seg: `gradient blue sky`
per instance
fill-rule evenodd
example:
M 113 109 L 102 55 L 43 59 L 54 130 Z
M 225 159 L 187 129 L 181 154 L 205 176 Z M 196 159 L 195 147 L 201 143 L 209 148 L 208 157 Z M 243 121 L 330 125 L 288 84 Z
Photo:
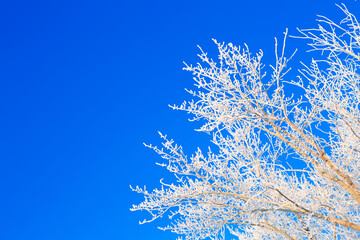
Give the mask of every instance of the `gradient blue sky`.
M 247 43 L 254 52 L 261 48 L 265 53 L 265 61 L 272 60 L 274 37 L 281 37 L 285 27 L 294 35 L 296 27 L 313 27 L 315 15 L 320 14 L 336 18 L 342 15 L 331 0 L 232 1 L 97 1 L 87 0 L 39 1 L 0 0 L 0 84 L 0 240 L 113 240 L 176 239 L 173 234 L 157 230 L 155 226 L 167 223 L 165 219 L 154 223 L 139 226 L 138 221 L 148 216 L 144 213 L 133 213 L 129 211 L 131 204 L 140 202 L 143 197 L 130 191 L 129 185 L 146 185 L 151 188 L 159 185 L 158 180 L 166 175 L 166 171 L 153 163 L 160 160 L 154 153 L 143 147 L 142 142 L 159 144 L 158 130 L 166 133 L 185 146 L 189 153 L 198 145 L 203 145 L 209 136 L 192 131 L 196 124 L 188 123 L 186 113 L 171 111 L 166 104 L 180 103 L 189 96 L 183 90 L 192 86 L 191 74 L 182 71 L 183 61 L 196 64 L 197 44 L 212 53 L 217 53 L 210 38 L 237 44 Z M 304 42 L 290 39 L 288 46 L 289 52 L 297 48 L 304 49 Z M 347 1 L 350 9 L 359 9 L 359 2 Z M 301 49 L 294 61 L 298 61 L 305 54 Z

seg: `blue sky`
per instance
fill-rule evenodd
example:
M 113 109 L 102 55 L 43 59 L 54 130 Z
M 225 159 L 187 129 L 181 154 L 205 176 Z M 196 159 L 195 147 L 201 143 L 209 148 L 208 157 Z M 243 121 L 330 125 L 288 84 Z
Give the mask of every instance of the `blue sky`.
M 167 105 L 181 102 L 189 97 L 183 89 L 192 87 L 192 78 L 190 74 L 182 71 L 182 61 L 196 63 L 198 50 L 196 45 L 201 45 L 204 50 L 217 54 L 211 38 L 236 44 L 247 43 L 254 52 L 261 48 L 265 54 L 265 61 L 272 61 L 274 37 L 281 37 L 286 27 L 292 35 L 297 27 L 305 28 L 314 26 L 316 13 L 335 18 L 342 16 L 332 0 L 256 1 L 91 1 L 68 0 L 58 1 L 32 1 L 2 0 L 0 4 L 0 84 L 0 240 L 58 240 L 175 239 L 173 234 L 157 230 L 156 225 L 165 225 L 166 219 L 153 223 L 139 226 L 138 221 L 149 215 L 129 211 L 131 204 L 140 202 L 143 197 L 130 191 L 129 185 L 146 185 L 150 188 L 159 186 L 159 179 L 167 176 L 165 170 L 154 164 L 160 160 L 153 152 L 143 147 L 142 142 L 159 144 L 158 129 L 183 144 L 190 154 L 199 145 L 206 145 L 209 136 L 192 131 L 198 125 L 187 122 L 188 116 L 184 113 L 170 110 Z M 291 38 L 288 42 L 289 52 L 297 48 L 301 48 L 294 61 L 304 59 L 304 42 Z M 348 1 L 348 8 L 357 9 L 359 2 Z

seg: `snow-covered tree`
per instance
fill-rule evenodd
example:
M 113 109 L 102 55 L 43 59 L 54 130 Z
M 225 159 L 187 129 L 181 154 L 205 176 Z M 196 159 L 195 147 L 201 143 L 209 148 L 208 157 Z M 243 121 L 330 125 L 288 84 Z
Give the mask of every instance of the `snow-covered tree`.
M 161 181 L 161 188 L 150 191 L 137 187 L 132 190 L 144 194 L 145 200 L 130 210 L 147 210 L 153 217 L 142 222 L 148 222 L 168 214 L 172 224 L 162 229 L 168 229 L 187 239 L 222 239 L 227 232 L 237 239 L 360 239 L 360 30 L 360 26 L 354 15 L 341 5 L 345 18 L 338 24 L 325 17 L 320 17 L 317 29 L 299 30 L 298 37 L 308 40 L 312 50 L 321 51 L 322 55 L 308 65 L 304 64 L 297 79 L 288 78 L 289 65 L 292 55 L 286 57 L 284 53 L 287 30 L 282 44 L 275 43 L 276 58 L 270 74 L 265 74 L 261 51 L 255 55 L 251 54 L 247 46 L 242 47 L 215 42 L 219 51 L 218 60 L 212 60 L 203 50 L 199 56 L 202 63 L 195 66 L 186 65 L 185 70 L 192 72 L 199 91 L 189 91 L 195 100 L 171 107 L 193 114 L 193 120 L 202 120 L 205 124 L 198 130 L 212 134 L 214 149 L 204 153 L 200 149 L 190 156 L 186 155 L 181 147 L 162 134 L 163 148 L 148 145 L 166 160 L 160 164 L 173 174 L 178 181 L 170 184 Z

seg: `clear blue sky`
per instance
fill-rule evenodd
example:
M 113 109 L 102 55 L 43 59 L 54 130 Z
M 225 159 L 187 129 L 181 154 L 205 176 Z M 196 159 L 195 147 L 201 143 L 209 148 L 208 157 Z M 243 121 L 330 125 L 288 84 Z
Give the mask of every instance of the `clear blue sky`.
M 196 125 L 187 121 L 187 114 L 170 110 L 166 104 L 180 103 L 188 97 L 183 89 L 192 87 L 192 78 L 190 74 L 182 71 L 182 61 L 196 63 L 197 43 L 210 52 L 216 53 L 211 38 L 236 44 L 247 43 L 254 52 L 261 48 L 265 53 L 265 60 L 272 60 L 274 37 L 280 37 L 285 28 L 295 35 L 295 27 L 313 27 L 316 13 L 336 18 L 340 16 L 339 11 L 330 0 L 258 1 L 129 1 L 91 0 L 33 1 L 1 0 L 0 5 L 0 194 L 0 240 L 112 240 L 175 239 L 174 235 L 155 229 L 165 221 L 138 226 L 138 221 L 148 216 L 144 213 L 133 213 L 129 211 L 131 204 L 140 202 L 143 197 L 130 191 L 129 185 L 147 185 L 149 189 L 158 185 L 158 180 L 167 174 L 153 163 L 160 160 L 154 153 L 143 147 L 142 142 L 159 143 L 158 130 L 168 134 L 186 147 L 189 153 L 198 145 L 203 145 L 208 136 L 192 131 Z M 288 49 L 303 48 L 304 42 L 289 39 Z M 358 8 L 359 2 L 347 1 L 350 9 Z M 299 60 L 304 52 L 300 51 L 295 60 Z

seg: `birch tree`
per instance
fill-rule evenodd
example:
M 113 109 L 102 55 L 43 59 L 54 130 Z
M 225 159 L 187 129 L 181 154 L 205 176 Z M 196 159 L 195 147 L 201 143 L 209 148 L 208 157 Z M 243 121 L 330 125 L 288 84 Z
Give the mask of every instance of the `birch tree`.
M 191 113 L 194 121 L 199 120 L 204 123 L 198 131 L 211 134 L 212 142 L 207 153 L 199 149 L 191 155 L 186 155 L 183 148 L 165 135 L 159 134 L 163 140 L 162 148 L 147 144 L 165 160 L 158 164 L 173 174 L 176 180 L 172 183 L 161 182 L 161 188 L 149 191 L 145 188 L 136 187 L 131 189 L 144 195 L 144 201 L 132 207 L 131 211 L 144 210 L 150 213 L 150 218 L 140 223 L 150 222 L 164 216 L 169 216 L 169 225 L 161 228 L 179 234 L 179 239 L 224 239 L 226 234 L 231 235 L 231 239 L 360 239 L 360 78 L 359 74 L 360 54 L 360 26 L 356 17 L 343 4 L 340 8 L 345 17 L 339 24 L 325 17 L 319 17 L 317 28 L 300 30 L 297 37 L 307 40 L 312 51 L 322 51 L 311 63 L 302 65 L 298 78 L 288 78 L 292 55 L 285 56 L 286 30 L 283 42 L 275 44 L 275 60 L 270 72 L 265 73 L 266 65 L 262 63 L 263 52 L 251 54 L 247 46 L 240 47 L 215 41 L 219 54 L 215 61 L 202 51 L 199 55 L 201 62 L 194 66 L 185 64 L 185 70 L 193 74 L 197 90 L 188 90 L 195 100 L 171 108 Z

